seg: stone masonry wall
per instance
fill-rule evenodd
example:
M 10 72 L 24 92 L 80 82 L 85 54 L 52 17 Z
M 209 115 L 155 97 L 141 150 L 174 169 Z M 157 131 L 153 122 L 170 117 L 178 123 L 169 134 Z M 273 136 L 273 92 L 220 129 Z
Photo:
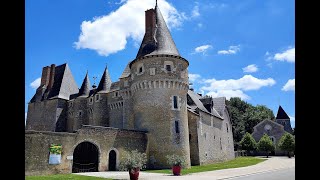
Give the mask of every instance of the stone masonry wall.
M 39 102 L 29 103 L 28 105 L 28 109 L 26 125 L 26 130 L 50 131 L 54 132 L 55 130 L 56 132 L 56 125 L 58 121 L 59 126 L 58 131 L 59 131 L 63 130 L 65 125 L 66 111 L 62 111 L 65 109 L 66 105 L 66 100 L 58 99 L 55 99 L 51 100 L 46 100 Z
M 265 132 L 268 136 L 276 138 L 273 140 L 275 140 L 274 144 L 276 145 L 275 154 L 276 155 L 281 155 L 285 153 L 279 149 L 278 144 L 281 137 L 282 137 L 285 132 L 283 126 L 277 123 L 270 120 L 266 120 L 264 121 L 263 121 L 256 126 L 255 125 L 254 131 L 252 134 L 253 138 L 258 142 L 264 134 Z M 269 131 L 265 130 L 264 128 L 267 124 L 271 126 L 271 130 Z M 262 155 L 265 152 L 256 152 L 256 154 Z
M 199 115 L 193 113 L 188 111 L 188 119 L 189 135 L 190 153 L 191 166 L 192 165 L 200 165 L 199 154 L 198 137 L 198 123 Z
M 134 123 L 135 129 L 144 130 L 148 131 L 148 168 L 169 168 L 172 166 L 167 163 L 166 155 L 175 154 L 183 156 L 187 162 L 186 167 L 190 167 L 190 159 L 189 134 L 186 103 L 187 99 L 188 81 L 187 61 L 178 58 L 165 55 L 161 56 L 156 56 L 158 55 L 133 61 L 131 68 L 131 75 L 132 79 L 131 90 L 133 102 Z M 178 109 L 173 109 L 173 96 L 178 96 Z M 176 121 L 177 121 L 180 132 L 176 134 L 175 125 Z M 165 69 L 166 63 L 171 66 L 171 71 L 169 72 Z
M 147 144 L 146 134 L 142 132 L 123 130 L 113 128 L 99 127 L 84 127 L 76 133 L 53 132 L 25 131 L 25 175 L 39 175 L 63 173 L 72 173 L 72 160 L 68 160 L 66 156 L 72 156 L 74 150 L 79 143 L 86 141 L 91 142 L 97 146 L 99 150 L 99 171 L 108 171 L 108 154 L 111 150 L 115 150 L 117 154 L 117 169 L 124 152 L 134 150 L 136 149 L 141 152 L 146 152 Z M 48 165 L 49 155 L 49 146 L 53 143 L 62 145 L 62 153 L 61 164 L 57 165 Z
M 234 158 L 234 154 L 232 134 L 230 127 L 227 132 L 226 126 L 226 122 L 223 120 L 217 118 L 201 111 L 198 111 L 200 115 L 198 123 L 198 131 L 199 153 L 200 165 L 206 164 L 210 164 L 223 161 L 229 160 Z

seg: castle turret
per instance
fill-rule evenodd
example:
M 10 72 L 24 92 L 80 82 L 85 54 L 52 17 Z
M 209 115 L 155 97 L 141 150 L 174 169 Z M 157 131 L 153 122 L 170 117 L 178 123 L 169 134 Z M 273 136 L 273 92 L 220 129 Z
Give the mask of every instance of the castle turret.
M 87 72 L 82 84 L 78 94 L 80 96 L 88 97 L 90 92 L 90 82 L 88 76 L 88 72 Z
M 112 83 L 107 67 L 106 67 L 102 77 L 97 88 L 96 92 L 108 92 L 110 91 L 111 83 Z
M 172 39 L 171 35 L 159 9 L 156 4 L 155 9 L 150 9 L 145 12 L 146 18 L 146 32 L 135 60 L 130 63 L 131 77 L 131 88 L 133 104 L 134 122 L 135 129 L 148 131 L 148 147 L 147 154 L 149 159 L 148 168 L 168 168 L 172 167 L 167 162 L 166 155 L 174 154 L 183 156 L 186 161 L 186 167 L 190 167 L 190 160 L 189 137 L 187 109 L 188 73 L 187 69 L 189 64 L 187 60 L 181 57 Z

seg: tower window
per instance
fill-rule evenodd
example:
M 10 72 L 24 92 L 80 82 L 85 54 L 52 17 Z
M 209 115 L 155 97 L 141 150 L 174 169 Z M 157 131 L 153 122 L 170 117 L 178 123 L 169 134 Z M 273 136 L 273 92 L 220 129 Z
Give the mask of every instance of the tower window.
M 95 95 L 95 100 L 96 102 L 99 101 L 100 97 L 100 95 L 98 94 Z
M 190 133 L 189 135 L 189 140 L 190 142 L 192 137 Z
M 142 73 L 142 69 L 143 70 L 141 66 L 139 69 L 139 73 Z
M 166 64 L 168 65 L 166 65 L 166 70 L 170 72 L 171 72 L 171 65 Z
M 176 133 L 180 133 L 179 124 L 179 122 L 177 121 L 175 121 L 175 131 Z
M 178 109 L 178 107 L 177 96 L 173 96 L 173 105 L 174 109 Z

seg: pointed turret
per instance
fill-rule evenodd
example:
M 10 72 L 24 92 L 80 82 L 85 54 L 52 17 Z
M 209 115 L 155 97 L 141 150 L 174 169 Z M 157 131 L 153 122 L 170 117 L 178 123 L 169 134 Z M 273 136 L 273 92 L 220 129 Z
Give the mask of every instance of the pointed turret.
M 283 109 L 281 106 L 279 106 L 276 118 L 276 122 L 279 124 L 283 125 L 284 126 L 284 130 L 292 134 L 293 133 L 291 125 L 290 118 L 287 114 Z
M 180 56 L 180 55 L 172 38 L 169 30 L 163 17 L 159 8 L 156 3 L 155 9 L 150 9 L 145 12 L 145 34 L 137 55 L 136 58 L 139 58 L 143 56 L 150 55 L 156 55 L 160 54 L 175 55 Z
M 286 113 L 281 106 L 279 106 L 277 114 L 276 119 L 290 119 L 288 115 Z
M 96 92 L 108 92 L 110 91 L 111 83 L 112 83 L 107 67 L 106 67 L 103 75 L 100 81 Z
M 81 86 L 80 91 L 79 89 L 79 94 L 77 95 L 82 96 L 88 97 L 90 92 L 90 82 L 88 76 L 88 70 Z

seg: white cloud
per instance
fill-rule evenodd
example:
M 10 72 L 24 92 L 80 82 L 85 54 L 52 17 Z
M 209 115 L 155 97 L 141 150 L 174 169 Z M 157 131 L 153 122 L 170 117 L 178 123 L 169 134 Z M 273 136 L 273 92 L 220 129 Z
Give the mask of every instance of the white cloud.
M 290 121 L 291 123 L 291 127 L 294 128 L 295 126 L 295 116 L 291 116 L 289 115 Z
M 222 50 L 218 51 L 218 54 L 236 54 L 239 50 L 240 52 L 240 45 L 236 45 L 238 46 L 230 46 L 228 50 Z
M 214 79 L 207 79 L 202 81 L 205 85 L 200 88 L 200 90 L 206 91 L 208 95 L 217 96 L 226 96 L 227 98 L 234 97 L 239 97 L 245 100 L 247 100 L 251 98 L 242 91 L 257 90 L 258 90 L 263 87 L 268 86 L 273 86 L 276 82 L 274 79 L 270 78 L 264 79 L 260 79 L 256 78 L 251 75 L 246 75 L 239 79 L 218 80 Z
M 285 84 L 281 90 L 284 91 L 295 91 L 295 79 L 289 79 L 286 84 Z
M 196 17 L 200 16 L 199 10 L 199 6 L 198 5 L 194 6 L 194 7 L 192 11 L 192 17 Z
M 25 124 L 26 126 L 27 114 L 27 113 L 25 113 Z
M 89 49 L 97 51 L 98 55 L 107 56 L 122 50 L 125 49 L 127 42 L 127 38 L 132 38 L 136 42 L 140 43 L 143 37 L 145 30 L 145 11 L 148 9 L 154 8 L 155 4 L 155 0 L 128 0 L 126 1 L 120 1 L 121 5 L 118 9 L 106 15 L 98 17 L 94 17 L 92 21 L 83 21 L 81 25 L 81 33 L 78 39 L 74 44 L 76 49 Z M 185 18 L 184 14 L 179 12 L 169 3 L 165 0 L 159 0 L 158 5 L 161 10 L 163 16 L 169 28 L 173 28 L 181 26 L 182 22 Z
M 291 63 L 295 62 L 295 48 L 291 48 L 281 53 L 276 53 L 273 58 L 275 60 L 282 61 L 293 62 Z
M 199 74 L 189 74 L 189 81 L 192 82 L 193 82 L 201 77 Z
M 243 72 L 254 73 L 252 72 L 257 72 L 258 71 L 258 67 L 254 64 L 250 64 L 252 65 L 248 65 L 247 67 L 242 68 L 243 70 Z
M 216 91 L 210 91 L 210 92 L 206 94 L 213 97 L 226 97 L 226 99 L 230 100 L 231 97 L 238 97 L 242 99 L 243 100 L 250 100 L 251 98 L 240 90 L 218 90 Z
M 213 47 L 210 45 L 203 45 L 195 48 L 195 53 L 203 53 L 203 54 L 209 49 Z
M 34 89 L 35 91 L 40 85 L 41 81 L 41 77 L 38 78 L 31 83 L 30 82 L 30 87 Z

